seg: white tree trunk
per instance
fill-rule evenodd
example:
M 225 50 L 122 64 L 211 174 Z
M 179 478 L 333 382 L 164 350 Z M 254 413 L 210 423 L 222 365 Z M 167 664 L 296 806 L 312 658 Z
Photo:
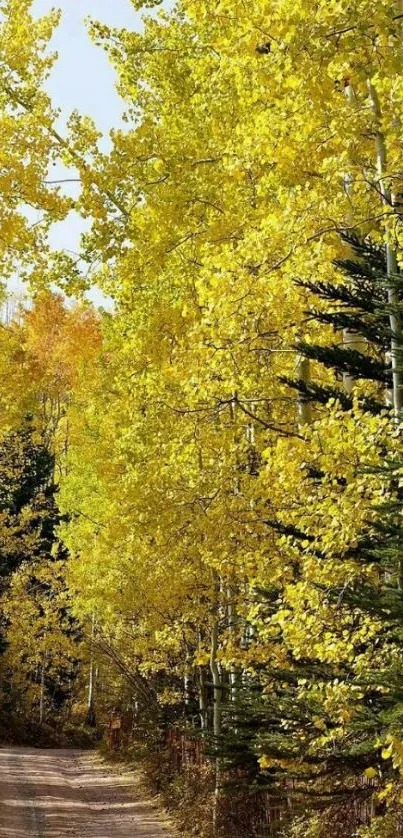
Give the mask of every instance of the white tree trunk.
M 344 329 L 342 335 L 343 348 L 347 350 L 353 350 L 365 353 L 366 343 L 359 333 L 348 329 Z M 350 208 L 347 213 L 346 221 L 349 226 L 353 226 L 354 222 L 354 214 L 352 201 L 353 177 L 349 172 L 344 175 L 344 186 L 346 195 L 350 203 Z M 347 373 L 343 373 L 343 385 L 347 394 L 351 396 L 353 392 L 355 381 L 354 377 Z M 345 88 L 345 94 L 349 103 L 353 108 L 357 109 L 357 99 L 352 87 L 349 83 Z
M 199 711 L 201 727 L 202 732 L 208 730 L 208 712 L 206 696 L 206 683 L 205 674 L 203 666 L 199 666 Z
M 215 737 L 219 737 L 221 733 L 221 704 L 222 682 L 219 667 L 217 661 L 218 642 L 219 630 L 219 625 L 218 614 L 214 619 L 212 624 L 211 633 L 210 669 L 212 677 L 213 687 L 213 732 Z
M 91 624 L 90 652 L 89 675 L 87 705 L 87 723 L 91 726 L 95 726 L 95 695 L 98 671 L 96 665 L 94 653 L 95 618 L 93 613 Z
M 388 302 L 391 309 L 389 316 L 390 327 L 392 333 L 390 354 L 391 358 L 393 389 L 393 405 L 396 418 L 400 416 L 403 406 L 403 378 L 400 366 L 401 361 L 400 354 L 402 343 L 402 324 L 400 315 L 398 311 L 398 293 L 393 281 L 398 272 L 398 268 L 396 252 L 391 243 L 387 241 L 386 248 L 387 274 L 392 280 L 388 288 Z M 368 80 L 367 85 L 373 114 L 375 118 L 376 126 L 375 140 L 379 186 L 384 207 L 393 208 L 394 200 L 392 192 L 388 187 L 386 178 L 387 170 L 387 156 L 385 139 L 381 127 L 382 114 L 378 96 L 372 82 Z
M 214 594 L 213 617 L 211 631 L 210 665 L 213 687 L 213 732 L 216 743 L 216 747 L 218 747 L 218 740 L 221 734 L 222 704 L 222 680 L 217 658 L 219 643 L 219 609 L 220 581 L 216 571 L 212 571 Z M 213 834 L 215 837 L 218 831 L 219 809 L 219 805 L 221 781 L 221 762 L 220 757 L 216 754 L 215 761 L 215 788 L 213 814 Z
M 310 423 L 312 419 L 312 415 L 311 404 L 303 393 L 298 396 L 298 411 L 299 425 L 303 426 Z M 309 384 L 311 379 L 310 374 L 310 360 L 302 355 L 297 357 L 297 379 L 307 385 Z
M 359 333 L 348 329 L 343 329 L 343 348 L 347 350 L 352 350 L 360 352 L 363 354 L 365 353 L 366 343 Z M 353 392 L 355 380 L 349 373 L 343 373 L 343 383 L 346 393 L 351 396 Z
M 184 677 L 184 699 L 185 707 L 189 707 L 191 702 L 192 684 L 191 671 L 190 664 L 189 655 L 187 652 L 186 657 Z
M 228 584 L 227 589 L 227 614 L 229 635 L 234 642 L 235 639 L 235 630 L 237 618 L 235 599 L 235 589 L 232 584 Z M 233 705 L 237 705 L 238 701 L 239 687 L 239 673 L 235 665 L 231 665 L 229 674 L 230 696 L 230 700 Z
M 41 668 L 40 696 L 39 711 L 39 724 L 42 725 L 44 718 L 44 704 L 45 682 L 45 662 L 43 662 Z

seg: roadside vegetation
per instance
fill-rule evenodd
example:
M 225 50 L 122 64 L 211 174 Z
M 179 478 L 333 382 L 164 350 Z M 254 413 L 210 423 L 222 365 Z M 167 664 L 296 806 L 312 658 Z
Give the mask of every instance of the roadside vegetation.
M 4 308 L 0 333 L 0 480 L 1 710 L 3 736 L 59 741 L 106 742 L 111 750 L 143 762 L 149 779 L 176 814 L 182 833 L 195 838 L 387 838 L 403 834 L 403 516 L 403 230 L 402 226 L 403 8 L 399 0 L 217 0 L 181 0 L 174 8 L 146 2 L 143 32 L 120 30 L 90 20 L 89 35 L 109 55 L 125 110 L 125 123 L 105 139 L 87 116 L 73 113 L 62 136 L 45 84 L 53 62 L 50 43 L 58 14 L 35 20 L 29 0 L 3 0 L 0 11 L 0 158 L 0 260 L 4 282 L 18 270 L 27 283 L 27 300 Z M 53 251 L 48 235 L 74 211 L 88 221 L 79 254 Z M 95 285 L 109 300 L 108 310 L 87 303 L 86 292 Z M 76 199 L 65 196 L 63 181 L 78 180 Z

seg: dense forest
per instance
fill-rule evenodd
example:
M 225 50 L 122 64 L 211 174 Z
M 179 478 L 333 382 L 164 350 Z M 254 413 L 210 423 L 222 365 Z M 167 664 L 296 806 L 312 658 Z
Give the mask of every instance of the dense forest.
M 0 331 L 0 722 L 5 731 L 86 731 L 119 747 L 144 752 L 158 785 L 182 813 L 184 834 L 192 836 L 322 838 L 392 838 L 403 834 L 403 6 L 400 0 L 180 0 L 175 6 L 131 0 L 135 10 L 145 6 L 142 31 L 118 30 L 91 19 L 87 32 L 113 65 L 126 115 L 106 140 L 86 114 L 72 113 L 63 131 L 45 84 L 56 59 L 50 44 L 59 13 L 36 19 L 30 0 L 2 0 L 0 7 L 0 255 L 4 305 Z M 87 220 L 79 254 L 54 250 L 51 230 L 73 213 Z M 18 272 L 28 286 L 26 300 L 6 307 L 7 282 Z M 88 303 L 87 291 L 96 286 L 109 302 L 104 308 Z M 77 181 L 77 196 L 68 197 L 66 180 Z

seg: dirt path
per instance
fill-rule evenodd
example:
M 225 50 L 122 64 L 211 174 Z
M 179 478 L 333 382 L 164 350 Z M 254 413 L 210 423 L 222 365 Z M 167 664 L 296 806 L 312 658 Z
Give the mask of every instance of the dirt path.
M 135 775 L 129 773 L 119 774 L 109 772 L 96 753 L 76 750 L 43 750 L 7 747 L 0 750 L 0 838 L 169 838 L 169 834 L 161 824 L 161 819 L 149 801 L 144 800 Z

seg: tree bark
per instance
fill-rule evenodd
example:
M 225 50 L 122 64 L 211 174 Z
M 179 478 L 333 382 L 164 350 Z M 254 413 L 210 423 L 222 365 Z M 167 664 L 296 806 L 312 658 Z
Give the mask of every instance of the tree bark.
M 208 715 L 207 700 L 206 681 L 204 667 L 200 665 L 199 670 L 199 711 L 201 727 L 202 732 L 208 730 Z
M 44 703 L 45 681 L 45 662 L 43 661 L 41 668 L 40 694 L 39 713 L 39 724 L 42 725 L 44 718 Z
M 217 749 L 221 731 L 222 705 L 222 680 L 217 660 L 217 656 L 219 640 L 219 607 L 220 581 L 217 573 L 213 569 L 212 573 L 214 594 L 213 615 L 211 630 L 210 665 L 210 669 L 213 685 L 213 732 L 215 740 L 215 746 Z M 218 831 L 219 813 L 219 805 L 221 782 L 221 762 L 220 757 L 216 753 L 215 762 L 215 785 L 213 815 L 213 835 L 216 836 Z
M 398 273 L 398 265 L 396 251 L 388 240 L 386 247 L 387 274 L 391 281 L 387 291 L 390 310 L 389 318 L 391 333 L 391 358 L 393 389 L 393 406 L 396 418 L 400 416 L 403 406 L 403 376 L 400 367 L 400 356 L 402 345 L 402 323 L 398 308 L 399 301 L 398 293 L 393 281 Z M 382 203 L 385 208 L 394 208 L 394 196 L 387 184 L 387 155 L 385 138 L 381 128 L 382 113 L 377 92 L 369 78 L 367 83 L 369 96 L 376 127 L 375 138 L 377 169 L 379 180 L 379 187 L 382 198 Z
M 213 622 L 211 632 L 210 670 L 211 671 L 213 686 L 213 732 L 215 737 L 219 737 L 221 733 L 221 702 L 222 682 L 217 659 L 218 644 L 219 624 L 218 615 L 215 615 Z
M 87 707 L 86 722 L 89 726 L 94 727 L 96 726 L 95 708 L 95 692 L 96 688 L 97 672 L 94 657 L 94 646 L 95 624 L 95 617 L 93 613 L 91 624 L 90 653 L 89 678 L 88 690 Z
M 299 425 L 303 426 L 311 422 L 312 416 L 311 404 L 307 398 L 303 393 L 300 393 L 298 397 L 298 411 Z M 310 363 L 309 359 L 300 354 L 297 359 L 297 379 L 307 385 L 309 384 L 311 379 L 310 372 Z

